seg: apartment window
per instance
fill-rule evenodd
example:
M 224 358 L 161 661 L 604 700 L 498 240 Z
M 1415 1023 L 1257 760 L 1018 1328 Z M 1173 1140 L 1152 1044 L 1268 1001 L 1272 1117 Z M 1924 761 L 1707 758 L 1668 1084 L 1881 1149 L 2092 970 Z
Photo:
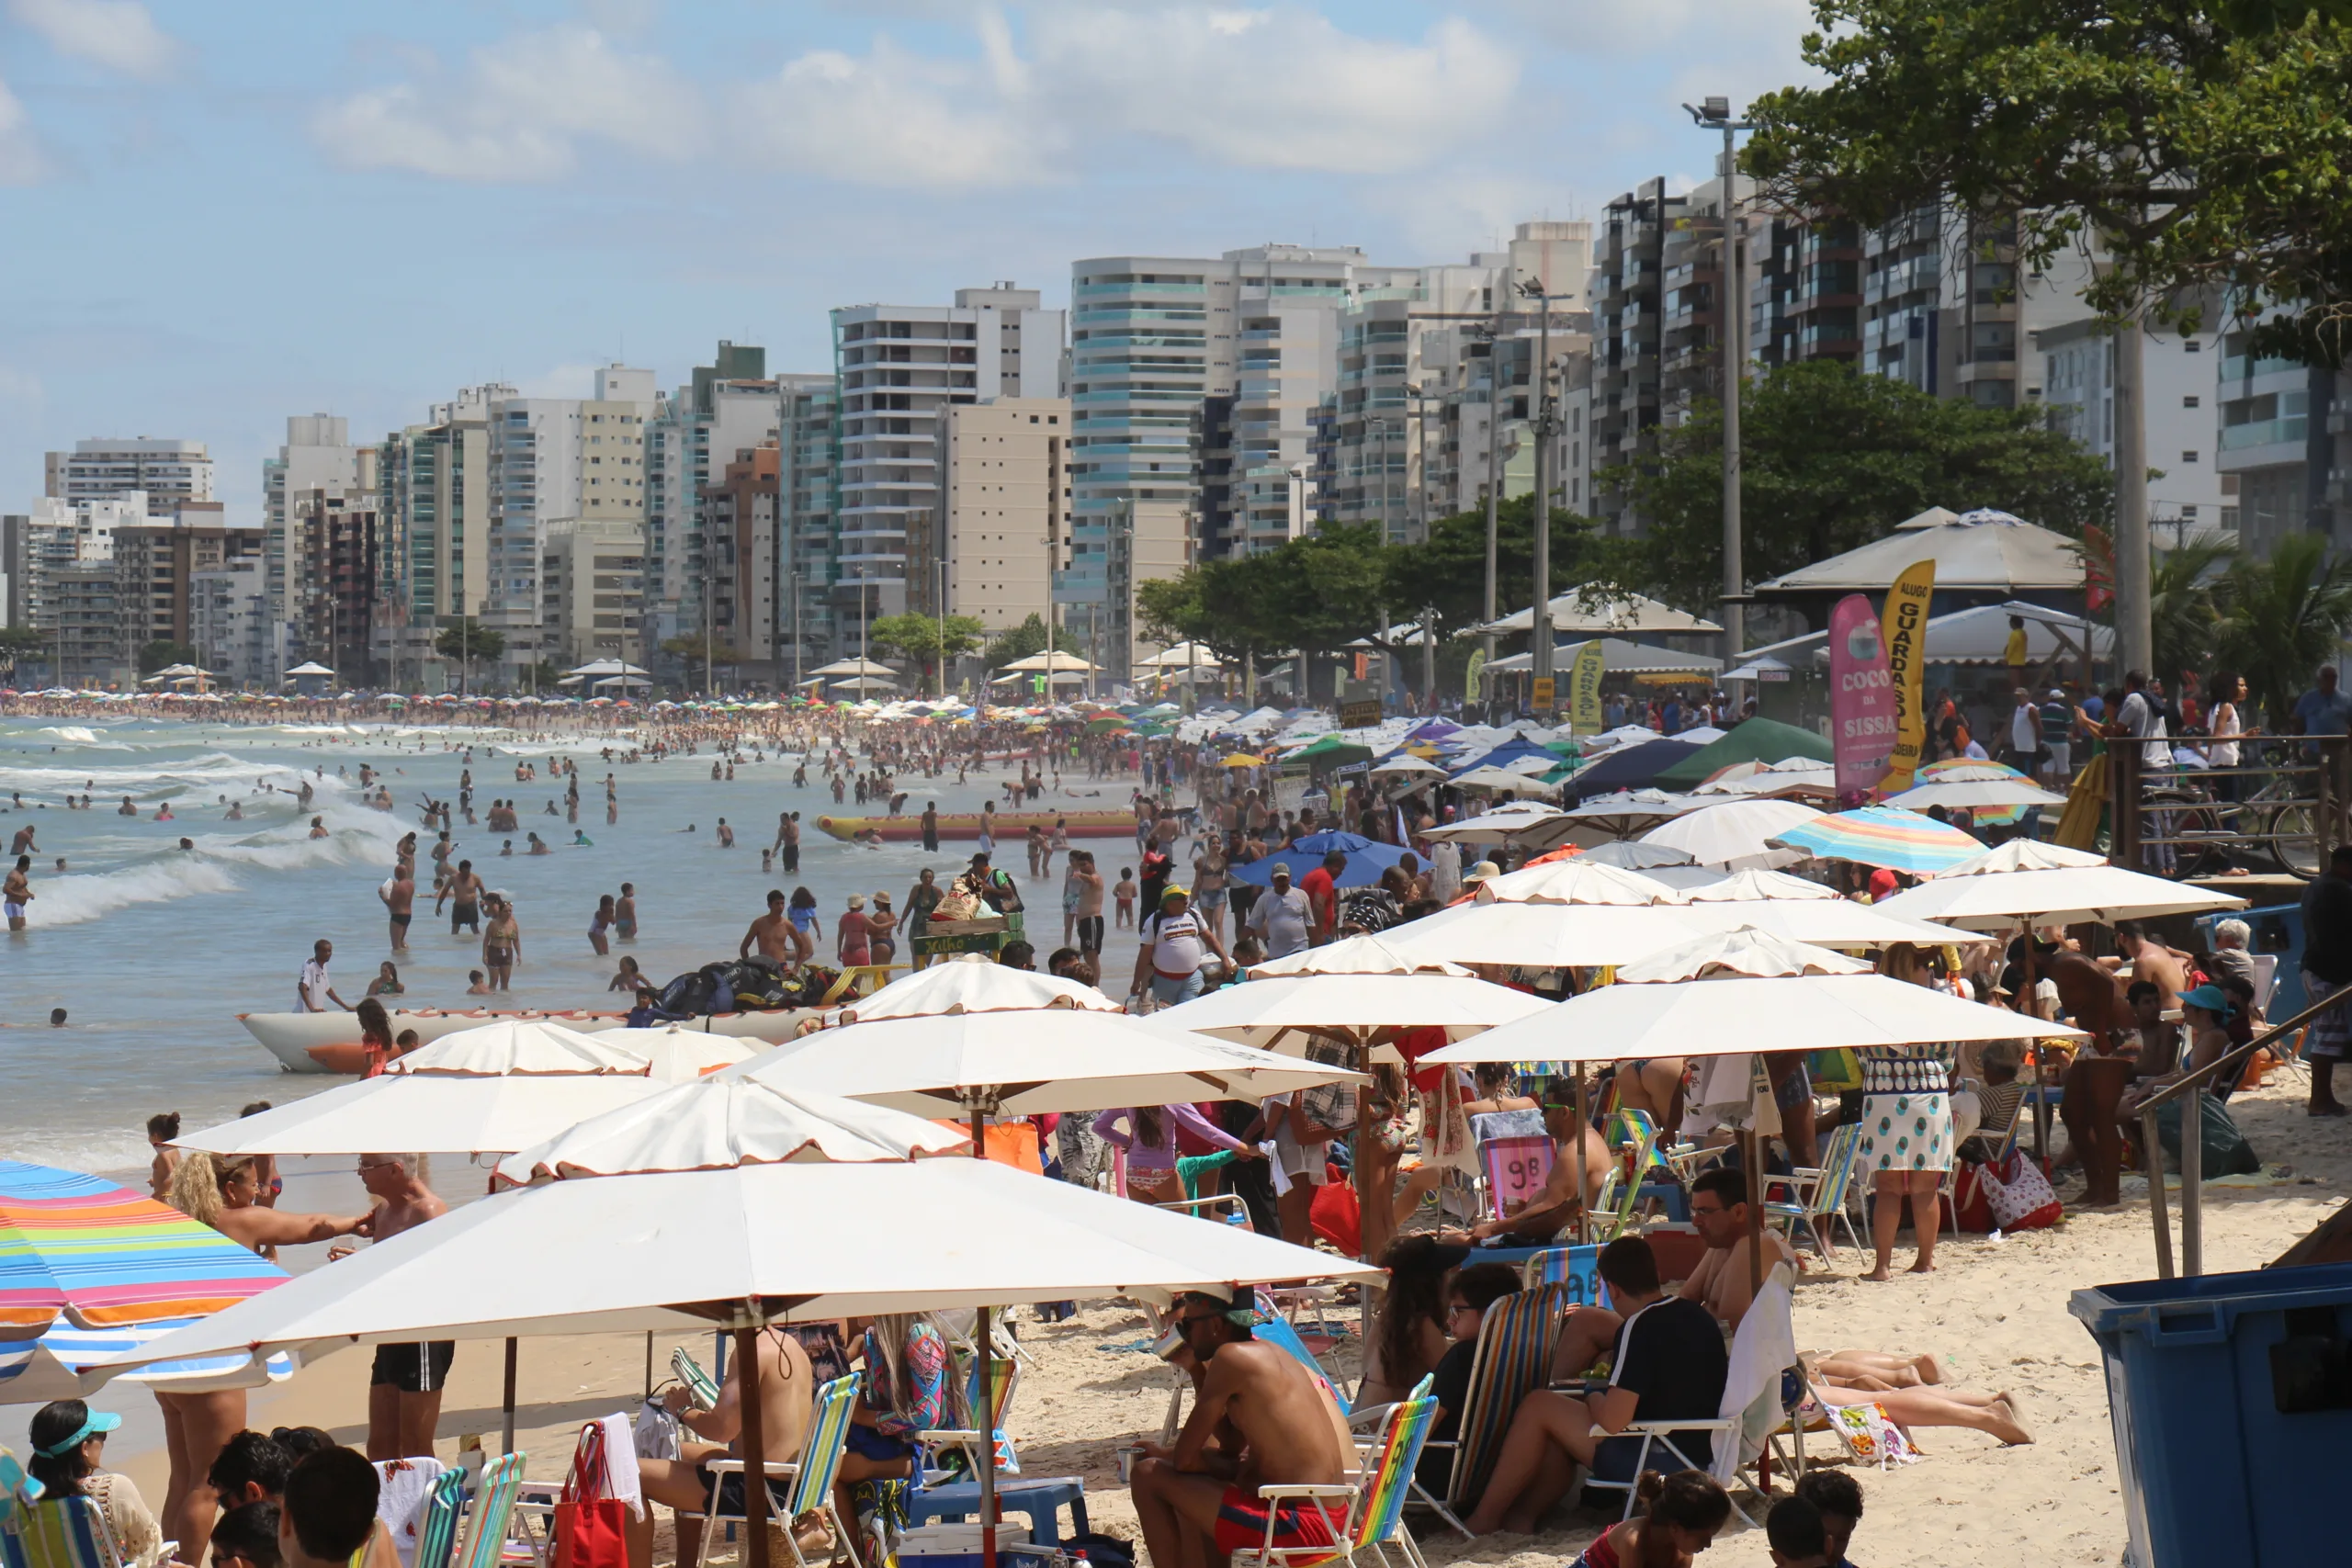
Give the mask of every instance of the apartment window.
M 2193 464 L 2200 460 L 2199 451 L 2193 450 L 2184 450 L 2181 455 L 2181 460 L 2185 463 Z
M 2192 409 L 2201 406 L 2199 395 L 2190 394 L 2183 397 L 2182 407 Z

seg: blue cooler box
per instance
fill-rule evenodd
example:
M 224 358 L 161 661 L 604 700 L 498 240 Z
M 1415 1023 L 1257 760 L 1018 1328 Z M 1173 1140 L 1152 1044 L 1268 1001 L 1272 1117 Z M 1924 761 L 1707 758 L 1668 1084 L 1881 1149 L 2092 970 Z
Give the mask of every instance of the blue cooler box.
M 2191 1568 L 2223 1562 L 2274 1568 L 2352 1562 L 2341 1494 L 2326 1479 L 2352 1451 L 2352 1263 L 2110 1284 L 2073 1292 L 2069 1310 L 2088 1327 L 2102 1352 L 2133 1568 Z

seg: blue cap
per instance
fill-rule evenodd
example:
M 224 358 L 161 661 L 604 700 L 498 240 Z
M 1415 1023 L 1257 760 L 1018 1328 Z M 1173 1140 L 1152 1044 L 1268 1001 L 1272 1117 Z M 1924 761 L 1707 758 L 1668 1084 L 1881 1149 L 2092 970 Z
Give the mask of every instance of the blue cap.
M 92 1437 L 109 1433 L 119 1427 L 122 1419 L 119 1415 L 89 1409 L 81 1426 L 66 1439 L 38 1450 L 43 1457 L 53 1458 L 62 1457 Z

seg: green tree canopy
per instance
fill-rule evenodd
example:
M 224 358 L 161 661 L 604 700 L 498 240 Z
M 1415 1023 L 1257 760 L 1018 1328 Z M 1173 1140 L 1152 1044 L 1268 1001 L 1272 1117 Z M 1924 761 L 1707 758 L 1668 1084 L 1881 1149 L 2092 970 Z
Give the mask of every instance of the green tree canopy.
M 1928 508 L 1995 506 L 2073 536 L 2110 513 L 2111 477 L 2104 463 L 2063 435 L 2039 427 L 2034 411 L 1989 409 L 1934 395 L 1830 361 L 1805 361 L 1758 377 L 1742 398 L 1742 510 L 1747 572 L 1757 582 L 1881 538 L 1892 525 Z M 1605 468 L 1595 482 L 1623 489 L 1648 525 L 1642 539 L 1611 544 L 1611 569 L 1626 584 L 1697 613 L 1719 601 L 1722 582 L 1722 418 L 1720 403 L 1702 402 L 1687 423 L 1660 434 L 1661 460 L 1654 467 Z
M 189 645 L 168 639 L 153 639 L 142 646 L 138 656 L 138 669 L 141 676 L 149 675 L 163 668 L 175 664 L 201 665 L 201 659 L 197 649 Z
M 942 650 L 942 620 L 930 615 L 911 613 L 876 618 L 867 629 L 870 645 L 896 649 L 905 657 L 929 662 L 936 660 Z M 944 651 L 948 657 L 959 657 L 980 648 L 984 635 L 983 624 L 976 617 L 952 615 L 944 618 Z
M 1418 617 L 1424 606 L 1434 606 L 1441 637 L 1484 621 L 1486 518 L 1482 508 L 1431 520 L 1425 541 L 1396 547 L 1389 555 L 1386 592 L 1398 618 Z M 1497 508 L 1497 615 L 1506 615 L 1532 605 L 1533 497 L 1532 493 L 1500 502 Z M 1551 586 L 1545 601 L 1612 572 L 1615 563 L 1597 536 L 1593 520 L 1555 506 L 1550 513 Z
M 504 653 L 507 640 L 503 633 L 495 628 L 485 626 L 472 617 L 461 617 L 441 627 L 435 639 L 435 649 L 441 657 L 466 664 L 483 660 L 494 660 Z
M 2199 302 L 2224 289 L 2246 301 L 2312 305 L 2328 319 L 2344 305 L 2352 268 L 2352 211 L 2345 178 L 2352 164 L 2352 53 L 2335 0 L 2317 11 L 2293 0 L 1813 0 L 1819 30 L 1805 37 L 1803 56 L 1827 80 L 1766 95 L 1748 108 L 1757 128 L 1742 165 L 1792 210 L 1835 212 L 1878 224 L 1919 202 L 1949 199 L 1969 217 L 2013 230 L 2020 261 L 2041 265 L 2065 250 L 2095 243 L 2103 265 L 2087 295 L 2096 309 L 2119 319 L 2145 304 L 2162 317 L 2196 315 Z
M 2267 561 L 2243 557 L 2233 561 L 2215 590 L 2219 603 L 2215 654 L 2220 663 L 2244 676 L 2272 730 L 2283 728 L 2296 701 L 2312 683 L 2315 668 L 2338 655 L 2346 627 L 2352 627 L 2352 558 L 2328 558 L 2325 536 L 2306 531 L 2282 538 Z
M 1034 612 L 1017 626 L 989 640 L 984 649 L 983 661 L 989 670 L 1001 670 L 1004 665 L 1046 650 L 1050 646 L 1061 651 L 1080 652 L 1079 639 L 1065 627 L 1049 627 L 1044 618 Z M 956 617 L 950 617 L 951 627 Z

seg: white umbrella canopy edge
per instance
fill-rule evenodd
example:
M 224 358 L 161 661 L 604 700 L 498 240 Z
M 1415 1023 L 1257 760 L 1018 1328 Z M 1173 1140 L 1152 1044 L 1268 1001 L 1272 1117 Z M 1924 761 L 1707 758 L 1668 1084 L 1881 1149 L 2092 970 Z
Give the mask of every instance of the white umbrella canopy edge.
M 1382 933 L 1390 945 L 1404 952 L 1464 964 L 1533 968 L 1615 965 L 1689 940 L 1708 927 L 1693 919 L 1690 907 L 1663 904 L 1643 906 L 1512 902 L 1472 902 L 1454 906 Z
M 1211 1039 L 1160 1021 L 1062 1008 L 875 1021 L 808 1033 L 712 1077 L 740 1078 L 797 1092 L 838 1096 L 926 1117 L 966 1117 L 978 1109 L 989 1114 L 1069 1113 L 1215 1099 L 1255 1100 L 1327 1083 L 1364 1081 L 1361 1074 Z
M 2247 908 L 2245 898 L 2109 865 L 2078 865 L 2054 869 L 1938 876 L 1871 907 L 1894 917 L 2000 931 L 2029 918 L 2038 924 L 2111 923 L 2115 920 Z
M 1215 991 L 1152 1015 L 1167 1026 L 1265 1049 L 1303 1051 L 1308 1038 L 1317 1034 L 1364 1041 L 1405 1029 L 1440 1027 L 1454 1037 L 1524 1019 L 1553 1006 L 1549 1000 L 1476 977 L 1414 974 L 1304 974 L 1272 976 Z
M 1688 1056 L 2015 1039 L 2087 1037 L 2082 1031 L 1953 997 L 1872 973 L 1769 978 L 1717 978 L 1673 983 L 1607 985 L 1562 1002 L 1544 1014 L 1442 1047 L 1421 1057 L 1423 1063 L 1469 1064 L 1492 1061 L 1610 1061 L 1649 1056 Z
M 843 1023 L 985 1011 L 1027 1011 L 1057 1007 L 1107 1012 L 1122 1011 L 1121 1006 L 1093 987 L 1053 976 L 1011 969 L 978 953 L 952 957 L 901 977 L 838 1010 Z
M 670 1086 L 644 1076 L 590 1074 L 505 1077 L 388 1076 L 349 1083 L 255 1114 L 183 1134 L 175 1146 L 225 1156 L 333 1156 L 390 1152 L 438 1154 L 505 1154 L 532 1145 L 572 1125 L 649 1099 Z
M 261 1348 L 315 1357 L 349 1346 L 434 1338 L 492 1339 L 596 1332 L 695 1329 L 1241 1284 L 1295 1279 L 1372 1279 L 1377 1269 L 979 1160 L 952 1156 L 907 1162 L 781 1164 L 559 1180 L 488 1197 L 90 1370 L 84 1383 L 90 1390 L 140 1363 Z M 900 1245 L 876 1246 L 874 1215 L 900 1216 Z

